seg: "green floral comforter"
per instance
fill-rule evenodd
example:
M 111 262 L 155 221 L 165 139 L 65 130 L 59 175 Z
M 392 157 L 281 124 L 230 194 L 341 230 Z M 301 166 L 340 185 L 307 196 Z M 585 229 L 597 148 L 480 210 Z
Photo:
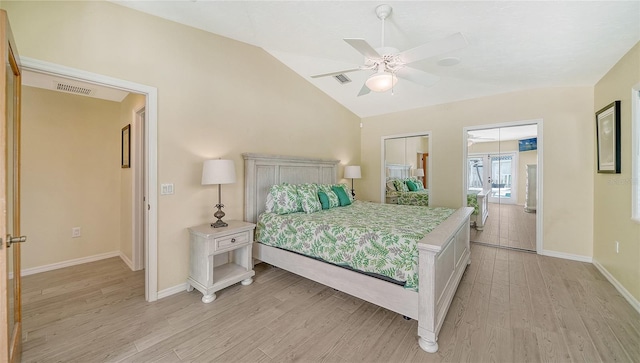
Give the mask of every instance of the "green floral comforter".
M 479 194 L 479 191 L 475 191 L 469 190 L 467 194 L 467 206 L 469 207 L 473 207 L 475 211 L 471 214 L 477 215 L 479 212 L 479 207 L 477 199 L 477 194 Z
M 404 283 L 405 288 L 418 291 L 418 255 L 417 242 L 452 214 L 456 210 L 447 208 L 432 208 L 417 206 L 405 206 L 355 201 L 351 206 L 339 207 L 308 214 L 298 213 L 279 215 L 272 213 L 263 213 L 257 222 L 256 240 L 264 244 L 277 247 L 322 259 L 328 262 L 366 272 L 379 274 Z
M 429 206 L 429 189 L 423 189 L 421 190 L 405 192 L 398 192 L 398 204 L 403 205 L 425 206 Z
M 387 192 L 388 195 L 393 196 L 397 196 L 398 200 L 398 204 L 402 205 L 425 206 L 429 206 L 429 189 L 423 189 L 423 190 L 404 192 Z M 467 196 L 467 206 L 475 208 L 473 214 L 475 215 L 479 213 L 479 208 L 477 198 L 478 191 L 469 190 Z

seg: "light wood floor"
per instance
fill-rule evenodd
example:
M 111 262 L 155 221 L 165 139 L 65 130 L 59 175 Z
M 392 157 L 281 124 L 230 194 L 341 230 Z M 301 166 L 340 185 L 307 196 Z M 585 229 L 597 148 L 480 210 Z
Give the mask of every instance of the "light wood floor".
M 132 272 L 117 258 L 24 277 L 24 362 L 89 362 L 112 361 L 139 362 L 176 362 L 180 361 L 251 362 L 315 361 L 336 362 L 533 362 L 544 361 L 567 362 L 640 362 L 640 316 L 591 264 L 569 261 L 473 244 L 472 263 L 467 269 L 440 334 L 438 354 L 429 354 L 420 350 L 417 343 L 417 322 L 405 320 L 399 315 L 276 268 L 258 264 L 254 284 L 247 286 L 234 285 L 218 293 L 218 299 L 210 304 L 203 304 L 197 291 L 180 293 L 152 303 L 144 302 L 144 272 Z
M 482 231 L 478 231 L 472 228 L 470 237 L 471 241 L 506 247 L 518 248 L 532 251 L 536 251 L 536 213 L 530 213 L 524 212 L 524 207 L 519 205 L 489 203 L 488 206 L 489 215 Z

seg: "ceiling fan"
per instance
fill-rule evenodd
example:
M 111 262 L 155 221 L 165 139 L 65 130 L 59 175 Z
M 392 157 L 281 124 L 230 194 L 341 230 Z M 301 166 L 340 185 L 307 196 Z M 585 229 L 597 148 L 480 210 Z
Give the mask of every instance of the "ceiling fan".
M 354 68 L 310 76 L 316 78 L 357 71 L 373 71 L 374 73 L 368 78 L 357 96 L 367 95 L 370 91 L 379 92 L 391 90 L 400 78 L 428 87 L 437 82 L 439 78 L 435 75 L 421 71 L 410 66 L 413 63 L 434 56 L 466 47 L 468 44 L 464 36 L 460 33 L 456 33 L 443 39 L 430 42 L 402 52 L 395 48 L 384 46 L 384 30 L 385 20 L 392 13 L 392 6 L 384 4 L 375 7 L 376 15 L 382 22 L 382 39 L 380 48 L 375 49 L 363 39 L 347 38 L 343 39 L 365 57 L 364 65 Z

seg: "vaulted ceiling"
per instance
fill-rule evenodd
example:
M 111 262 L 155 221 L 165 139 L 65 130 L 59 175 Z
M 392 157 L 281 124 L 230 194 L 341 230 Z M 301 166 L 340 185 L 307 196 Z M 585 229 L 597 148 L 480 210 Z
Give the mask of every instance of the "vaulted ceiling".
M 376 49 L 381 45 L 381 22 L 375 14 L 375 8 L 383 2 L 356 1 L 113 1 L 124 6 L 260 47 L 360 117 L 370 116 L 495 94 L 542 87 L 592 86 L 626 53 L 640 40 L 640 1 L 387 1 L 394 8 L 385 23 L 385 44 L 403 51 L 462 31 L 469 43 L 467 47 L 411 64 L 414 68 L 439 76 L 439 81 L 431 87 L 425 87 L 400 79 L 392 91 L 356 96 L 371 71 L 359 71 L 346 74 L 353 81 L 342 85 L 334 77 L 310 78 L 314 74 L 353 68 L 363 63 L 363 56 L 345 42 L 342 38 L 363 38 Z M 459 58 L 459 64 L 448 66 L 438 61 L 448 57 Z

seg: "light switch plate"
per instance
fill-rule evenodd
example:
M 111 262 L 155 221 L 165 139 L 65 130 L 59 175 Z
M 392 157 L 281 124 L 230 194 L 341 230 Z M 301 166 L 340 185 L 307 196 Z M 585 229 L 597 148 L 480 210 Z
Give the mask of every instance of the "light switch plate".
M 171 184 L 161 184 L 161 195 L 170 195 L 174 194 L 174 184 L 170 183 Z

